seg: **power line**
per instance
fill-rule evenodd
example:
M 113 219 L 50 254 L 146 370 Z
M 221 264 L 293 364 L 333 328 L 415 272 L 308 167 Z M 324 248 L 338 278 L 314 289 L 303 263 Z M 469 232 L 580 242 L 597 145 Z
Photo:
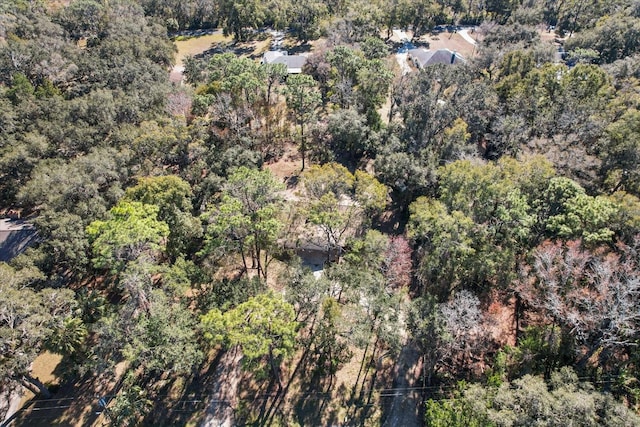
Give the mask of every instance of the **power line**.
M 206 399 L 210 394 L 202 393 L 194 395 L 188 399 L 165 402 L 163 398 L 169 397 L 170 393 L 162 393 L 154 396 L 153 403 L 163 402 L 171 406 L 166 408 L 170 413 L 193 413 L 202 409 L 201 405 L 221 404 L 230 405 L 231 401 L 224 399 Z M 387 398 L 405 396 L 415 392 L 431 390 L 446 391 L 458 388 L 458 384 L 443 384 L 437 385 L 410 387 L 396 387 L 376 389 L 367 391 L 381 398 Z M 71 408 L 74 404 L 50 406 L 34 406 L 40 403 L 68 401 L 83 403 L 87 406 L 94 406 L 89 398 L 83 397 L 69 397 L 65 398 L 56 398 L 38 399 L 31 405 L 20 409 L 13 414 L 30 411 L 31 412 L 66 409 Z M 310 400 L 319 400 L 333 397 L 333 392 L 308 391 L 297 395 L 296 403 Z M 580 381 L 587 381 L 593 384 L 611 384 L 622 375 L 615 375 L 606 380 L 593 381 L 588 377 L 576 377 Z M 276 393 L 264 393 L 253 396 L 253 400 L 261 400 L 281 396 Z M 106 395 L 101 398 L 106 400 L 107 406 L 117 395 Z M 430 399 L 436 401 L 449 401 L 453 399 L 446 397 L 436 397 Z M 374 404 L 364 404 L 352 403 L 356 407 L 374 406 Z M 34 418 L 41 419 L 49 418 L 40 416 Z M 193 409 L 187 409 L 190 405 Z

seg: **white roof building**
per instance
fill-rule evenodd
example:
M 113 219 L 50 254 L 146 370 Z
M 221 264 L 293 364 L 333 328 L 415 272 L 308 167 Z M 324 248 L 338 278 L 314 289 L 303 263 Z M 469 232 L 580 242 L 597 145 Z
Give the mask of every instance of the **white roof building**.
M 264 53 L 261 62 L 267 64 L 284 64 L 287 68 L 288 74 L 298 74 L 302 73 L 302 68 L 306 62 L 307 58 L 301 55 L 290 55 L 285 51 L 268 51 Z

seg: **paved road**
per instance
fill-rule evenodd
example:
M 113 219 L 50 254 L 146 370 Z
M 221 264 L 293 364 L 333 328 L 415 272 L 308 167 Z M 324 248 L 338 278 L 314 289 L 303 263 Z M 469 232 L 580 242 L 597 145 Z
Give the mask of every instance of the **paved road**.
M 473 45 L 476 45 L 477 43 L 469 34 L 469 29 L 467 28 L 460 30 L 459 33 L 464 40 Z
M 407 62 L 408 57 L 408 53 L 397 53 L 396 55 L 396 59 L 401 69 L 402 74 L 403 76 L 411 72 L 411 69 Z

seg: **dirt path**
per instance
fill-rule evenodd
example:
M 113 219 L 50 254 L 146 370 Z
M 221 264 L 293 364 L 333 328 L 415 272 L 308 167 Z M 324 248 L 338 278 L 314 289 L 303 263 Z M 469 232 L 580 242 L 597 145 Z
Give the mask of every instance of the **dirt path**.
M 423 424 L 419 420 L 421 399 L 419 390 L 412 390 L 411 388 L 416 386 L 420 376 L 421 367 L 419 362 L 420 360 L 420 353 L 417 347 L 411 341 L 403 346 L 398 359 L 395 370 L 394 388 L 396 391 L 391 407 L 383 425 L 385 427 L 393 427 L 397 426 L 408 427 L 419 427 Z
M 210 404 L 206 411 L 206 415 L 200 425 L 202 427 L 231 427 L 235 425 L 234 410 L 237 403 L 238 386 L 241 376 L 241 369 L 240 364 L 242 357 L 242 353 L 237 347 L 226 352 L 222 357 L 216 369 L 215 374 L 216 381 L 210 394 Z

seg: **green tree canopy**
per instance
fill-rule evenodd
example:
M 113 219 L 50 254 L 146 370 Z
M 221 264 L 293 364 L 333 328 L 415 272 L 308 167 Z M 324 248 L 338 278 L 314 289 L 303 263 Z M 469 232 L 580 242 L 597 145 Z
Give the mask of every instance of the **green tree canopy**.
M 268 356 L 271 371 L 275 378 L 279 380 L 279 363 L 285 358 L 291 355 L 295 349 L 295 339 L 297 332 L 298 324 L 295 320 L 295 314 L 294 307 L 278 296 L 271 294 L 260 294 L 224 313 L 215 308 L 201 317 L 201 324 L 205 339 L 213 345 L 223 345 L 227 347 L 240 346 L 245 357 L 245 367 L 258 360 Z
M 49 392 L 42 383 L 30 375 L 31 365 L 42 349 L 49 348 L 56 351 L 62 351 L 69 346 L 73 349 L 76 344 L 84 339 L 86 331 L 80 326 L 80 335 L 70 335 L 68 342 L 63 339 L 70 322 L 78 322 L 73 318 L 75 306 L 73 290 L 47 288 L 37 291 L 28 285 L 41 278 L 41 274 L 33 269 L 16 270 L 4 263 L 0 263 L 0 348 L 2 356 L 0 360 L 0 372 L 3 382 L 16 382 L 25 386 L 36 393 L 40 393 L 49 398 Z
M 304 74 L 290 75 L 286 82 L 285 93 L 287 106 L 300 130 L 300 143 L 299 147 L 302 157 L 302 171 L 305 167 L 305 157 L 307 149 L 305 129 L 309 124 L 321 102 L 321 97 L 315 82 L 311 76 Z
M 258 274 L 266 278 L 268 265 L 270 261 L 269 255 L 275 244 L 282 224 L 279 218 L 279 207 L 282 200 L 281 192 L 285 187 L 267 170 L 260 170 L 241 167 L 236 170 L 229 176 L 222 195 L 220 203 L 211 207 L 204 215 L 208 222 L 205 237 L 205 247 L 201 253 L 225 255 L 225 250 L 232 249 L 239 252 L 242 257 L 245 270 L 247 269 L 246 255 L 250 254 L 253 263 L 252 267 L 257 268 Z
M 496 389 L 492 387 L 475 384 L 466 387 L 452 398 L 439 401 L 431 400 L 427 402 L 425 421 L 429 426 L 517 426 L 540 425 L 554 426 L 579 425 L 619 426 L 624 425 L 638 425 L 640 420 L 632 411 L 608 394 L 593 390 L 589 383 L 580 382 L 576 373 L 569 368 L 564 368 L 551 374 L 551 379 L 547 383 L 543 378 L 527 375 L 510 383 L 506 382 Z
M 187 253 L 190 246 L 195 238 L 200 237 L 202 230 L 199 220 L 192 215 L 193 208 L 191 201 L 193 196 L 190 185 L 182 179 L 174 175 L 140 178 L 138 184 L 127 189 L 123 200 L 136 201 L 144 204 L 153 205 L 159 207 L 157 218 L 167 224 L 169 228 L 169 234 L 167 244 L 167 251 L 174 257 Z
M 90 224 L 86 230 L 89 237 L 94 258 L 93 263 L 96 268 L 106 268 L 113 272 L 121 271 L 128 262 L 136 260 L 144 254 L 152 258 L 163 250 L 166 238 L 169 234 L 169 228 L 167 224 L 157 219 L 159 207 L 138 202 L 131 202 L 123 200 L 110 210 L 108 219 L 95 221 Z

